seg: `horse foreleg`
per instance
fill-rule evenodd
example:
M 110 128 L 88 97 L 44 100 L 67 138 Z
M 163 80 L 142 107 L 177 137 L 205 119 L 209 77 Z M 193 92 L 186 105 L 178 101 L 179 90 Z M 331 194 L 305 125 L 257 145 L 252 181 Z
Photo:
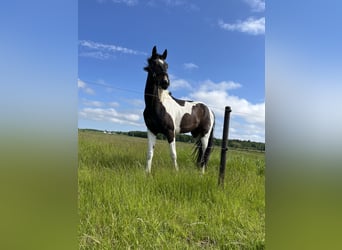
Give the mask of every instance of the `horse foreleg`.
M 147 156 L 146 171 L 147 173 L 151 173 L 152 158 L 153 158 L 154 147 L 156 142 L 156 135 L 155 135 L 149 130 L 147 131 L 148 139 L 148 147 Z
M 177 172 L 178 170 L 177 157 L 176 148 L 175 138 L 170 144 L 171 159 L 172 159 L 174 166 L 176 170 Z

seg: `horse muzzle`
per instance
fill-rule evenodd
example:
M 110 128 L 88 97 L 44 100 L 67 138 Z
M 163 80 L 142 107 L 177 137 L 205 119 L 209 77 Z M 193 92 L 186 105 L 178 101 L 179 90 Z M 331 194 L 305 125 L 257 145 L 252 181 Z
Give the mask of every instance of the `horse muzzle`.
M 169 83 L 170 85 L 169 79 L 167 75 L 164 75 L 162 79 L 161 79 L 159 84 L 161 88 L 166 90 L 169 86 Z

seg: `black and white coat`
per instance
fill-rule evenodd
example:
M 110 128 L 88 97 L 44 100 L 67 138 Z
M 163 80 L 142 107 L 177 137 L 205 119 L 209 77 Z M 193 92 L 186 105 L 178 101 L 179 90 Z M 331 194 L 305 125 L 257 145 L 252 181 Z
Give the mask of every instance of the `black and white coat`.
M 167 89 L 170 83 L 167 72 L 168 65 L 165 61 L 167 54 L 167 50 L 161 55 L 157 54 L 155 46 L 152 51 L 152 55 L 148 60 L 148 66 L 144 68 L 148 73 L 145 89 L 145 103 L 144 118 L 148 134 L 148 149 L 147 156 L 146 171 L 150 174 L 154 149 L 156 141 L 156 135 L 159 133 L 164 134 L 170 145 L 171 156 L 175 169 L 178 170 L 175 138 L 175 134 L 191 132 L 192 136 L 198 140 L 198 147 L 197 164 L 201 166 L 203 174 L 208 162 L 212 146 L 214 125 L 215 117 L 213 112 L 202 102 L 187 101 L 174 98 Z

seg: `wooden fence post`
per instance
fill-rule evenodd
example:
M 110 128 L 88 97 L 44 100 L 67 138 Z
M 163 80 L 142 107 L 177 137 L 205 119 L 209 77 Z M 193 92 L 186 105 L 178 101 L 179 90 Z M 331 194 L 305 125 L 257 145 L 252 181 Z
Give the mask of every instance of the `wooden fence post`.
M 218 185 L 224 187 L 225 168 L 226 164 L 226 154 L 228 150 L 228 137 L 229 125 L 230 115 L 231 111 L 232 111 L 230 106 L 226 106 L 225 109 L 224 121 L 223 132 L 222 140 L 221 153 L 220 165 L 219 172 Z

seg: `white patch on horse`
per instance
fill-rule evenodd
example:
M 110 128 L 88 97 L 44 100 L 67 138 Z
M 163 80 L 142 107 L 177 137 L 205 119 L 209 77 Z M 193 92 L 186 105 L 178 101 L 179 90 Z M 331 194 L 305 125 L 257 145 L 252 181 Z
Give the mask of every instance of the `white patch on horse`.
M 147 157 L 146 172 L 150 173 L 151 171 L 152 160 L 154 151 L 154 149 L 156 141 L 156 135 L 155 135 L 149 130 L 147 130 L 148 140 L 148 146 Z
M 189 102 L 185 101 L 185 105 L 183 106 L 179 105 L 170 95 L 168 90 L 159 90 L 159 97 L 168 114 L 172 117 L 173 123 L 174 123 L 175 133 L 179 134 L 181 130 L 180 126 L 183 116 L 187 113 L 191 115 L 193 106 L 203 102 Z
M 164 65 L 164 61 L 158 58 L 157 60 L 160 64 Z

